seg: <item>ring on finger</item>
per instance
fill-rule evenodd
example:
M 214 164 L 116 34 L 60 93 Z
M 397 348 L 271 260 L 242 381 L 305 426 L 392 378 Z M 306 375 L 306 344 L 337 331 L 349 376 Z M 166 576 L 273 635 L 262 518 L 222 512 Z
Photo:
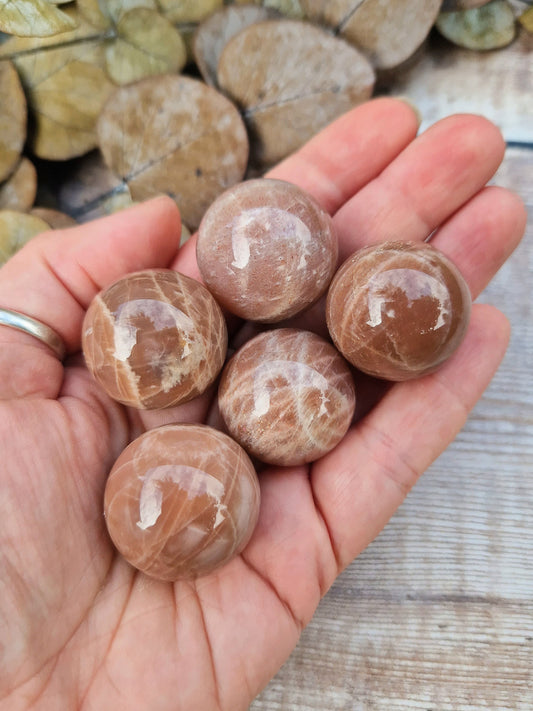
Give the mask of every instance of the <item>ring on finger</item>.
M 66 350 L 65 345 L 62 339 L 52 328 L 38 320 L 17 311 L 4 308 L 0 308 L 0 325 L 10 327 L 19 330 L 32 336 L 48 346 L 61 361 L 64 358 Z

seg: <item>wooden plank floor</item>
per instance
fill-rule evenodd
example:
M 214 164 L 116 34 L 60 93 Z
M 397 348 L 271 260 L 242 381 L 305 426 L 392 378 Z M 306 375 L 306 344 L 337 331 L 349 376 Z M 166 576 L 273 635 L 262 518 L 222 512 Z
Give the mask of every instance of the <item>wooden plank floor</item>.
M 377 540 L 344 572 L 322 602 L 293 655 L 251 707 L 251 711 L 527 711 L 533 710 L 533 306 L 533 39 L 523 37 L 508 50 L 475 56 L 458 50 L 448 51 L 439 89 L 432 82 L 429 57 L 393 90 L 412 97 L 422 110 L 425 126 L 455 110 L 480 112 L 497 122 L 510 144 L 523 144 L 510 149 L 495 181 L 520 193 L 528 207 L 530 220 L 524 242 L 479 299 L 498 305 L 511 320 L 513 331 L 509 352 L 494 380 L 453 445 L 433 465 Z M 444 73 L 454 100 L 443 90 Z
M 432 35 L 429 45 L 419 62 L 395 80 L 391 88 L 393 93 L 408 96 L 420 107 L 423 117 L 422 130 L 447 115 L 466 111 L 490 116 L 491 120 L 503 129 L 508 142 L 533 143 L 533 34 L 522 31 L 512 45 L 504 49 L 490 52 L 474 52 L 464 49 L 454 48 L 445 40 L 437 35 Z

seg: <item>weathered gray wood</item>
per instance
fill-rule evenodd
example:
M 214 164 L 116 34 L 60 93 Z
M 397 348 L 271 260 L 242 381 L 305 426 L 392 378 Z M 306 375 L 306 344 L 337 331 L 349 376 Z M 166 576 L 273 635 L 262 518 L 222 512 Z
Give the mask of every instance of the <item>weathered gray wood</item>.
M 489 52 L 476 52 L 456 47 L 435 35 L 419 61 L 399 74 L 389 88 L 392 93 L 410 98 L 419 108 L 423 117 L 422 130 L 450 113 L 470 112 L 485 115 L 497 124 L 503 132 L 506 140 L 516 142 L 533 142 L 533 35 L 522 30 L 513 44 L 506 48 Z
M 530 220 L 525 240 L 480 299 L 498 305 L 509 317 L 514 328 L 509 351 L 495 379 L 452 446 L 433 465 L 377 540 L 345 571 L 326 596 L 292 656 L 251 707 L 251 711 L 529 711 L 533 706 L 533 317 L 533 150 L 511 148 L 496 181 L 519 192 L 528 205 Z

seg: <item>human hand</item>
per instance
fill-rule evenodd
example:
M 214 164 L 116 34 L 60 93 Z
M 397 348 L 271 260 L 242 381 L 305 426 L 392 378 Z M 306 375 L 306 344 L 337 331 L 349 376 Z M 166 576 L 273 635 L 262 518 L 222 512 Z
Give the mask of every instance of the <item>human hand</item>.
M 48 324 L 62 336 L 70 354 L 62 365 L 40 341 L 12 329 L 0 327 L 0 449 L 2 453 L 0 519 L 0 709 L 195 711 L 245 709 L 291 652 L 318 603 L 341 570 L 378 534 L 420 475 L 456 435 L 497 368 L 507 345 L 508 323 L 493 306 L 475 305 L 467 337 L 455 355 L 434 375 L 391 386 L 371 411 L 360 418 L 335 450 L 310 466 L 265 469 L 260 475 L 262 502 L 258 528 L 243 554 L 215 573 L 192 582 L 158 583 L 135 571 L 114 551 L 106 532 L 101 506 L 106 475 L 122 449 L 145 429 L 170 421 L 205 421 L 211 411 L 213 392 L 181 407 L 159 412 L 133 412 L 111 401 L 89 376 L 79 352 L 81 324 L 86 307 L 98 290 L 125 274 L 143 268 L 169 266 L 197 277 L 193 237 L 178 253 L 179 217 L 171 200 L 159 199 L 97 222 L 36 238 L 0 270 L 0 306 L 23 312 Z M 504 147 L 498 131 L 484 119 L 466 116 L 447 118 L 416 139 L 416 116 L 405 103 L 381 98 L 349 112 L 269 174 L 301 185 L 334 215 L 343 258 L 362 245 L 391 238 L 422 241 L 435 229 L 432 242 L 456 263 L 476 297 L 515 247 L 524 231 L 525 213 L 518 199 L 505 190 L 485 186 L 502 159 Z M 301 322 L 320 331 L 320 309 L 314 309 Z M 359 389 L 360 402 L 371 381 L 362 378 Z

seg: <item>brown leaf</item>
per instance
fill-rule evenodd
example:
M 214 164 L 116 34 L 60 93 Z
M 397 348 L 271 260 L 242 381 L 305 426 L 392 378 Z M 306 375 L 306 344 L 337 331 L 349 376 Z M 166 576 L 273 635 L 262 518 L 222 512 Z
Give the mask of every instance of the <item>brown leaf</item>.
M 303 9 L 307 17 L 317 22 L 333 28 L 338 32 L 345 21 L 346 22 L 355 11 L 365 0 L 300 0 Z
M 26 138 L 26 118 L 27 112 L 25 96 L 16 70 L 11 62 L 5 61 L 0 61 L 0 181 L 5 180 L 16 166 Z
M 199 22 L 221 7 L 224 3 L 224 0 L 159 0 L 159 5 L 167 18 L 172 22 L 180 23 Z
M 199 23 L 176 23 L 177 28 L 184 43 L 186 50 L 186 64 L 190 64 L 194 62 L 194 57 L 192 49 L 192 45 L 195 33 Z
M 79 222 L 86 222 L 112 213 L 118 210 L 132 205 L 133 201 L 127 184 L 116 176 L 104 163 L 100 151 L 94 151 L 76 161 L 71 173 L 60 187 L 57 196 L 58 207 Z
M 107 0 L 103 3 L 98 0 L 77 0 L 77 2 L 80 12 L 93 26 L 101 29 L 105 29 L 117 24 L 126 13 L 133 9 L 142 8 L 157 10 L 157 5 L 156 0 Z
M 100 147 L 108 166 L 119 176 L 127 181 L 134 199 L 143 200 L 157 194 L 166 193 L 175 199 L 182 212 L 184 221 L 191 227 L 197 226 L 206 208 L 223 190 L 242 179 L 247 163 L 248 145 L 245 127 L 235 107 L 226 98 L 199 81 L 185 77 L 164 75 L 147 79 L 116 90 L 104 107 L 97 126 Z
M 510 4 L 504 0 L 493 0 L 482 7 L 454 12 L 441 13 L 437 19 L 436 26 L 440 33 L 447 39 L 457 45 L 472 50 L 490 50 L 505 47 L 513 41 L 516 35 L 516 25 L 514 11 Z
M 53 38 L 14 38 L 0 48 L 0 56 L 8 56 L 13 58 L 27 88 L 31 88 L 67 63 L 77 59 L 104 68 L 115 83 L 128 83 L 153 74 L 178 71 L 184 66 L 186 59 L 186 50 L 182 39 L 177 29 L 155 10 L 143 5 L 154 6 L 154 0 L 114 0 L 103 5 L 105 12 L 100 7 L 97 0 L 82 0 L 85 16 L 90 18 L 90 22 L 70 7 L 69 12 L 79 19 L 79 28 L 63 35 L 65 42 L 59 42 Z
M 104 36 L 82 21 L 76 30 L 61 35 L 61 42 L 55 38 L 11 38 L 0 47 L 0 56 L 8 56 L 12 58 L 26 92 L 29 109 L 36 123 L 31 139 L 31 148 L 40 157 L 60 160 L 80 155 L 95 146 L 94 123 L 99 110 L 113 87 L 102 68 L 105 61 Z
M 31 109 L 31 89 L 36 86 L 64 67 L 68 63 L 75 60 L 97 65 L 103 68 L 105 64 L 105 56 L 104 43 L 107 37 L 106 33 L 97 31 L 84 20 L 80 20 L 75 8 L 69 7 L 65 10 L 79 22 L 76 29 L 62 34 L 58 37 L 33 38 L 11 37 L 4 43 L 0 45 L 0 58 L 4 57 L 9 58 L 13 61 L 23 84 L 30 97 L 29 104 Z
M 169 72 L 178 72 L 184 67 L 186 60 L 186 49 L 180 34 L 171 23 L 154 10 L 139 8 L 131 10 L 122 16 L 117 27 L 118 38 L 109 45 L 106 51 L 106 65 L 109 76 L 117 84 L 127 84 L 147 76 Z
M 61 229 L 77 225 L 78 223 L 72 218 L 64 213 L 54 209 L 45 207 L 34 207 L 30 212 L 30 214 L 41 219 L 49 225 L 53 229 Z
M 196 63 L 206 83 L 211 86 L 217 87 L 217 68 L 220 55 L 224 47 L 230 39 L 243 29 L 256 22 L 267 19 L 272 16 L 272 12 L 260 6 L 247 5 L 240 7 L 228 6 L 214 13 L 200 24 L 193 40 L 193 52 Z
M 305 16 L 300 0 L 254 0 L 251 4 L 249 0 L 234 0 L 233 4 L 238 6 L 252 4 L 257 6 L 261 6 L 266 9 L 275 11 L 285 16 L 295 19 L 303 19 Z
M 115 24 L 118 24 L 125 14 L 135 9 L 147 9 L 157 11 L 158 7 L 156 0 L 107 0 L 104 4 L 105 10 L 107 14 Z
M 520 14 L 519 21 L 521 24 L 528 32 L 533 33 L 533 7 Z
M 82 17 L 75 6 L 69 5 L 63 11 L 72 21 L 74 29 L 64 32 L 59 35 L 44 37 L 27 37 L 11 36 L 4 42 L 0 44 L 0 58 L 9 58 L 16 62 L 19 57 L 38 55 L 42 50 L 53 51 L 57 48 L 62 47 L 68 48 L 71 44 L 79 42 L 85 44 L 91 39 L 103 42 L 106 36 L 103 32 L 98 31 Z
M 365 53 L 377 70 L 388 70 L 401 64 L 414 54 L 427 36 L 438 15 L 443 0 L 364 0 L 336 0 L 330 3 L 320 0 L 301 0 L 304 9 L 310 17 L 318 17 L 333 28 L 344 38 Z
M 10 34 L 21 36 L 49 36 L 64 32 L 71 29 L 75 26 L 71 18 L 47 0 L 0 0 L 0 31 Z
M 58 56 L 58 50 L 41 55 L 40 62 L 35 75 L 25 71 L 25 82 L 29 95 L 29 102 L 35 118 L 35 128 L 31 143 L 33 152 L 39 157 L 52 160 L 63 160 L 84 154 L 96 146 L 95 123 L 102 107 L 113 89 L 103 69 L 90 63 L 70 58 L 75 55 L 76 47 L 66 48 L 67 54 Z
M 110 17 L 102 11 L 99 0 L 77 0 L 77 7 L 81 16 L 96 29 L 103 30 L 111 27 L 112 23 Z
M 28 158 L 22 157 L 17 167 L 7 181 L 0 185 L 0 210 L 7 209 L 22 212 L 29 211 L 35 200 L 37 189 L 37 173 L 33 164 Z
M 374 72 L 366 58 L 347 43 L 308 23 L 290 20 L 271 20 L 251 25 L 230 40 L 223 51 L 218 65 L 218 80 L 221 88 L 242 107 L 252 140 L 252 152 L 255 160 L 264 165 L 275 163 L 296 149 L 333 119 L 371 96 L 374 83 Z
M 481 6 L 491 1 L 489 0 L 443 0 L 441 11 L 446 12 L 470 9 Z
M 18 250 L 33 237 L 42 232 L 50 229 L 49 225 L 41 219 L 35 216 L 10 210 L 0 210 L 0 266 L 4 263 Z

